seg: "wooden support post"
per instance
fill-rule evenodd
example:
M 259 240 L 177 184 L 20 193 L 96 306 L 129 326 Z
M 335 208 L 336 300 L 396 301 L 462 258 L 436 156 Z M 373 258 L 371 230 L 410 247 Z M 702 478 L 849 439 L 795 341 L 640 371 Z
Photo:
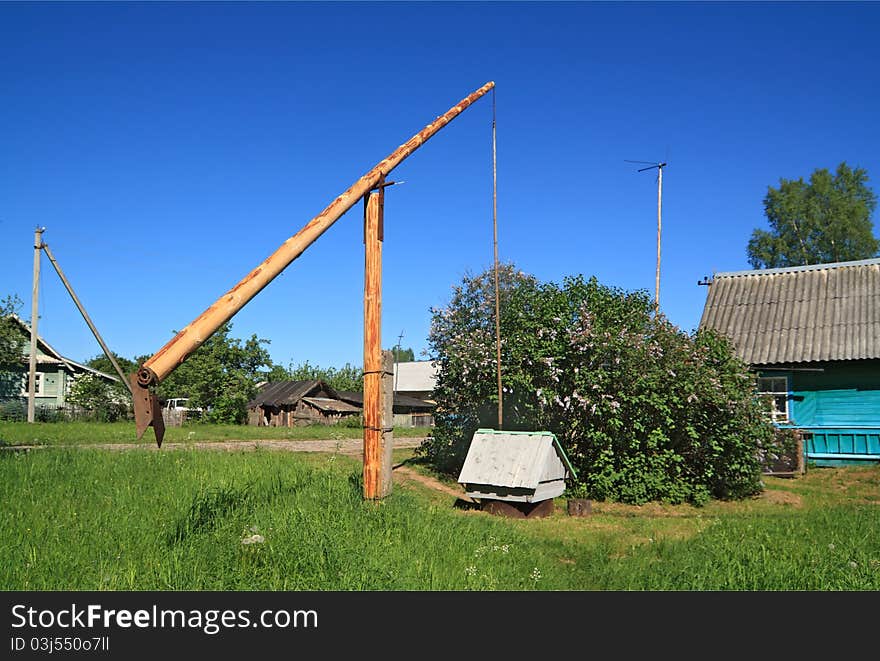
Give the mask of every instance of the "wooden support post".
M 385 435 L 386 423 L 382 396 L 385 373 L 389 371 L 383 360 L 381 344 L 381 284 L 384 190 L 384 179 L 377 188 L 365 194 L 364 236 L 365 252 L 364 327 L 364 387 L 363 406 L 364 432 L 363 436 L 364 454 L 363 478 L 365 499 L 378 499 L 387 496 L 391 492 L 390 441 L 388 445 L 388 467 L 385 471 Z
M 38 334 L 37 330 L 38 320 L 38 306 L 40 263 L 42 244 L 42 234 L 45 228 L 37 227 L 35 231 L 34 246 L 33 275 L 30 341 L 31 341 L 29 361 L 28 392 L 27 421 L 32 424 L 35 420 L 36 372 L 36 361 Z
M 800 430 L 796 430 L 796 446 L 797 460 L 795 469 L 798 475 L 804 475 L 806 472 L 806 464 L 804 442 L 804 433 Z
M 383 411 L 382 422 L 383 431 L 381 437 L 379 452 L 380 461 L 379 492 L 380 498 L 391 494 L 392 489 L 393 415 L 394 383 L 394 354 L 391 350 L 383 352 L 382 407 Z

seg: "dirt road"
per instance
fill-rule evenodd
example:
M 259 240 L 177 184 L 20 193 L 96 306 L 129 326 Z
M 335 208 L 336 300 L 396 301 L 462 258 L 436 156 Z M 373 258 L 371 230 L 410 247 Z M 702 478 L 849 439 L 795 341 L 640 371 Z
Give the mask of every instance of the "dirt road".
M 187 449 L 228 450 L 250 450 L 263 449 L 281 451 L 312 452 L 335 452 L 348 455 L 361 455 L 363 451 L 363 439 L 349 439 L 335 440 L 241 440 L 190 442 L 165 442 L 161 450 Z M 77 446 L 84 449 L 132 450 L 137 449 L 158 451 L 157 445 L 151 442 L 135 443 L 85 444 Z M 393 449 L 418 447 L 425 439 L 421 437 L 413 438 L 393 438 Z

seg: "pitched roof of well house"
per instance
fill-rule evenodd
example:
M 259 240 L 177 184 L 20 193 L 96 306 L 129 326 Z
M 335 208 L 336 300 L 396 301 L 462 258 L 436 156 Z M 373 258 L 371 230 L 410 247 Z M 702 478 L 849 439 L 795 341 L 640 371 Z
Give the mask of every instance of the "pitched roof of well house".
M 516 488 L 536 489 L 541 481 L 546 479 L 547 464 L 556 458 L 570 474 L 577 475 L 555 435 L 548 431 L 521 432 L 478 428 L 473 437 L 458 479 L 460 483 L 488 485 Z
M 880 259 L 865 260 L 784 268 L 716 273 L 711 283 L 699 327 L 712 328 L 732 339 L 740 358 L 753 365 L 880 358 Z

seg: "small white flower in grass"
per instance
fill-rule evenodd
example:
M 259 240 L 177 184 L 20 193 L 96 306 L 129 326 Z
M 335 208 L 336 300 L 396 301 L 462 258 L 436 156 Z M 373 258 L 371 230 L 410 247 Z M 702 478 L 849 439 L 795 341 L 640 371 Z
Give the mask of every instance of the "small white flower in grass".
M 263 543 L 266 539 L 261 535 L 257 534 L 253 534 L 252 536 L 246 537 L 241 540 L 241 544 L 245 545 L 258 544 Z
M 542 577 L 542 575 L 540 571 L 536 566 L 532 571 L 530 577 L 531 578 L 533 582 L 535 582 L 539 581 Z
M 475 576 L 477 572 L 477 568 L 473 565 L 466 567 L 465 570 L 466 575 L 471 576 Z
M 828 544 L 828 550 L 833 550 L 835 549 L 835 545 L 832 543 Z
M 854 561 L 850 561 L 849 564 L 850 567 L 854 569 L 858 567 L 858 564 Z

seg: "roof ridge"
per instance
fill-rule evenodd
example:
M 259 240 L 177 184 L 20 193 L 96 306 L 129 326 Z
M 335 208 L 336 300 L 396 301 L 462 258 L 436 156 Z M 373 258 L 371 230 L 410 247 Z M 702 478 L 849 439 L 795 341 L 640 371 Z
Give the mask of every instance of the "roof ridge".
M 848 261 L 784 267 L 720 272 L 714 274 L 712 278 L 729 277 L 756 276 L 809 271 L 876 265 L 880 265 L 880 257 L 861 260 Z

